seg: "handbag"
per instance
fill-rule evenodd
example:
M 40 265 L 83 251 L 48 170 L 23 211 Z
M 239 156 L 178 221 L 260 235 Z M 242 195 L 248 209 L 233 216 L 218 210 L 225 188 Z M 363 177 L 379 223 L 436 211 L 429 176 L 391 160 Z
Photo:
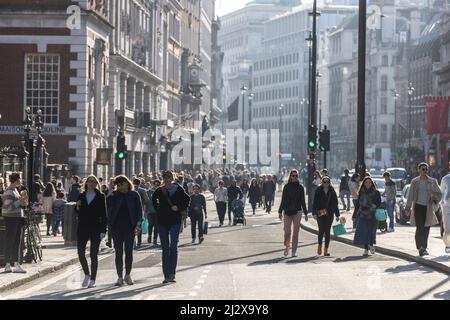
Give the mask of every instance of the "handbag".
M 204 220 L 203 225 L 203 234 L 205 234 L 205 236 L 208 232 L 208 221 L 206 220 Z
M 318 217 L 324 217 L 328 215 L 328 213 L 327 209 L 321 209 L 323 210 L 319 210 L 318 213 Z
M 141 227 L 142 233 L 143 235 L 144 233 L 144 235 L 148 233 L 148 227 L 149 223 L 147 218 L 145 218 L 143 222 Z
M 334 236 L 339 236 L 345 234 L 346 234 L 346 230 L 344 226 L 345 225 L 338 223 L 340 224 L 333 225 L 333 232 Z
M 387 215 L 385 210 L 381 208 L 379 208 L 375 210 L 375 217 L 377 221 L 386 221 L 387 219 Z

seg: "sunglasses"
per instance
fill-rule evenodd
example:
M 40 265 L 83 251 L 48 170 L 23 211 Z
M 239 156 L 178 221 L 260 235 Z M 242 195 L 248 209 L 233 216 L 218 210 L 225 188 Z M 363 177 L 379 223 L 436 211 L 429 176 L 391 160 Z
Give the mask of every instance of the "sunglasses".
M 292 178 L 297 177 L 298 177 L 298 175 L 294 174 L 296 175 L 291 175 L 291 177 L 294 177 Z
M 323 183 L 325 183 L 329 184 L 331 182 L 327 180 L 324 180 Z

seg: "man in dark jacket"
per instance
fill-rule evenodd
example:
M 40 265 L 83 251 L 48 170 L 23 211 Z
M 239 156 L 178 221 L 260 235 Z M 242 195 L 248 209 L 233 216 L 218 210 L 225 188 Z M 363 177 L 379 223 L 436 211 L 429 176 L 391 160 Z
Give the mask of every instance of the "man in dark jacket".
M 229 225 L 231 225 L 231 221 L 232 221 L 231 217 L 231 213 L 232 205 L 233 201 L 237 199 L 242 199 L 243 195 L 241 190 L 240 188 L 236 186 L 236 182 L 234 179 L 231 183 L 231 186 L 227 189 L 228 203 L 228 209 Z
M 350 210 L 350 191 L 349 184 L 350 178 L 348 169 L 344 169 L 344 176 L 341 177 L 340 185 L 339 189 L 340 193 L 340 198 L 343 204 L 343 210 L 351 211 Z M 344 200 L 344 196 L 347 197 L 347 207 Z
M 69 202 L 76 202 L 80 193 L 80 189 L 81 187 L 79 183 L 80 178 L 78 176 L 74 175 L 71 178 L 71 186 L 70 186 L 68 195 L 67 200 Z
M 263 187 L 263 191 L 265 199 L 266 207 L 266 211 L 269 215 L 271 212 L 271 208 L 273 204 L 274 200 L 274 196 L 276 189 L 276 184 L 274 183 L 272 175 L 268 175 L 268 180 L 264 183 Z
M 39 199 L 39 194 L 40 194 L 44 191 L 45 187 L 42 182 L 39 174 L 35 174 L 37 175 L 34 175 L 34 182 L 32 188 L 31 197 L 30 202 L 31 200 L 31 203 L 37 202 Z M 73 201 L 77 201 L 78 199 L 78 195 L 77 198 Z
M 177 245 L 181 227 L 182 219 L 182 212 L 188 208 L 190 203 L 190 198 L 184 190 L 174 179 L 172 171 L 165 171 L 163 174 L 164 185 L 155 190 L 152 196 L 152 203 L 157 213 L 157 226 L 160 237 L 162 252 L 162 264 L 164 276 L 164 284 L 171 282 L 176 282 L 175 278 L 178 255 Z

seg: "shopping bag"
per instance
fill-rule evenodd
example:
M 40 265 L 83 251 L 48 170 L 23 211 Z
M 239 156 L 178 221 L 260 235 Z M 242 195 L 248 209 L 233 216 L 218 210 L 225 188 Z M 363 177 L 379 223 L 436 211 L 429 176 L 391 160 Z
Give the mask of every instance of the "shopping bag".
M 203 223 L 203 234 L 205 234 L 205 236 L 208 232 L 208 222 L 206 219 Z
M 382 209 L 383 208 L 379 208 L 377 209 L 376 209 L 375 213 L 375 217 L 377 221 L 386 221 L 387 219 L 387 217 L 386 210 Z
M 347 233 L 346 232 L 344 225 L 340 224 L 337 224 L 333 226 L 333 233 L 335 236 L 339 236 Z
M 142 234 L 147 234 L 148 232 L 148 220 L 149 219 L 145 218 L 143 223 L 142 224 L 141 228 L 142 230 Z

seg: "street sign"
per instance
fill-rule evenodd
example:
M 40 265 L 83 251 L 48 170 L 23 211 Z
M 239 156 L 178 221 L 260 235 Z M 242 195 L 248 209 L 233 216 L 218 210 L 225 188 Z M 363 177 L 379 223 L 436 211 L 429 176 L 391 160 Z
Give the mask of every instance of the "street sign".
M 104 148 L 98 148 L 97 151 L 96 160 L 96 164 L 99 165 L 111 165 L 111 156 L 113 151 L 112 149 Z

